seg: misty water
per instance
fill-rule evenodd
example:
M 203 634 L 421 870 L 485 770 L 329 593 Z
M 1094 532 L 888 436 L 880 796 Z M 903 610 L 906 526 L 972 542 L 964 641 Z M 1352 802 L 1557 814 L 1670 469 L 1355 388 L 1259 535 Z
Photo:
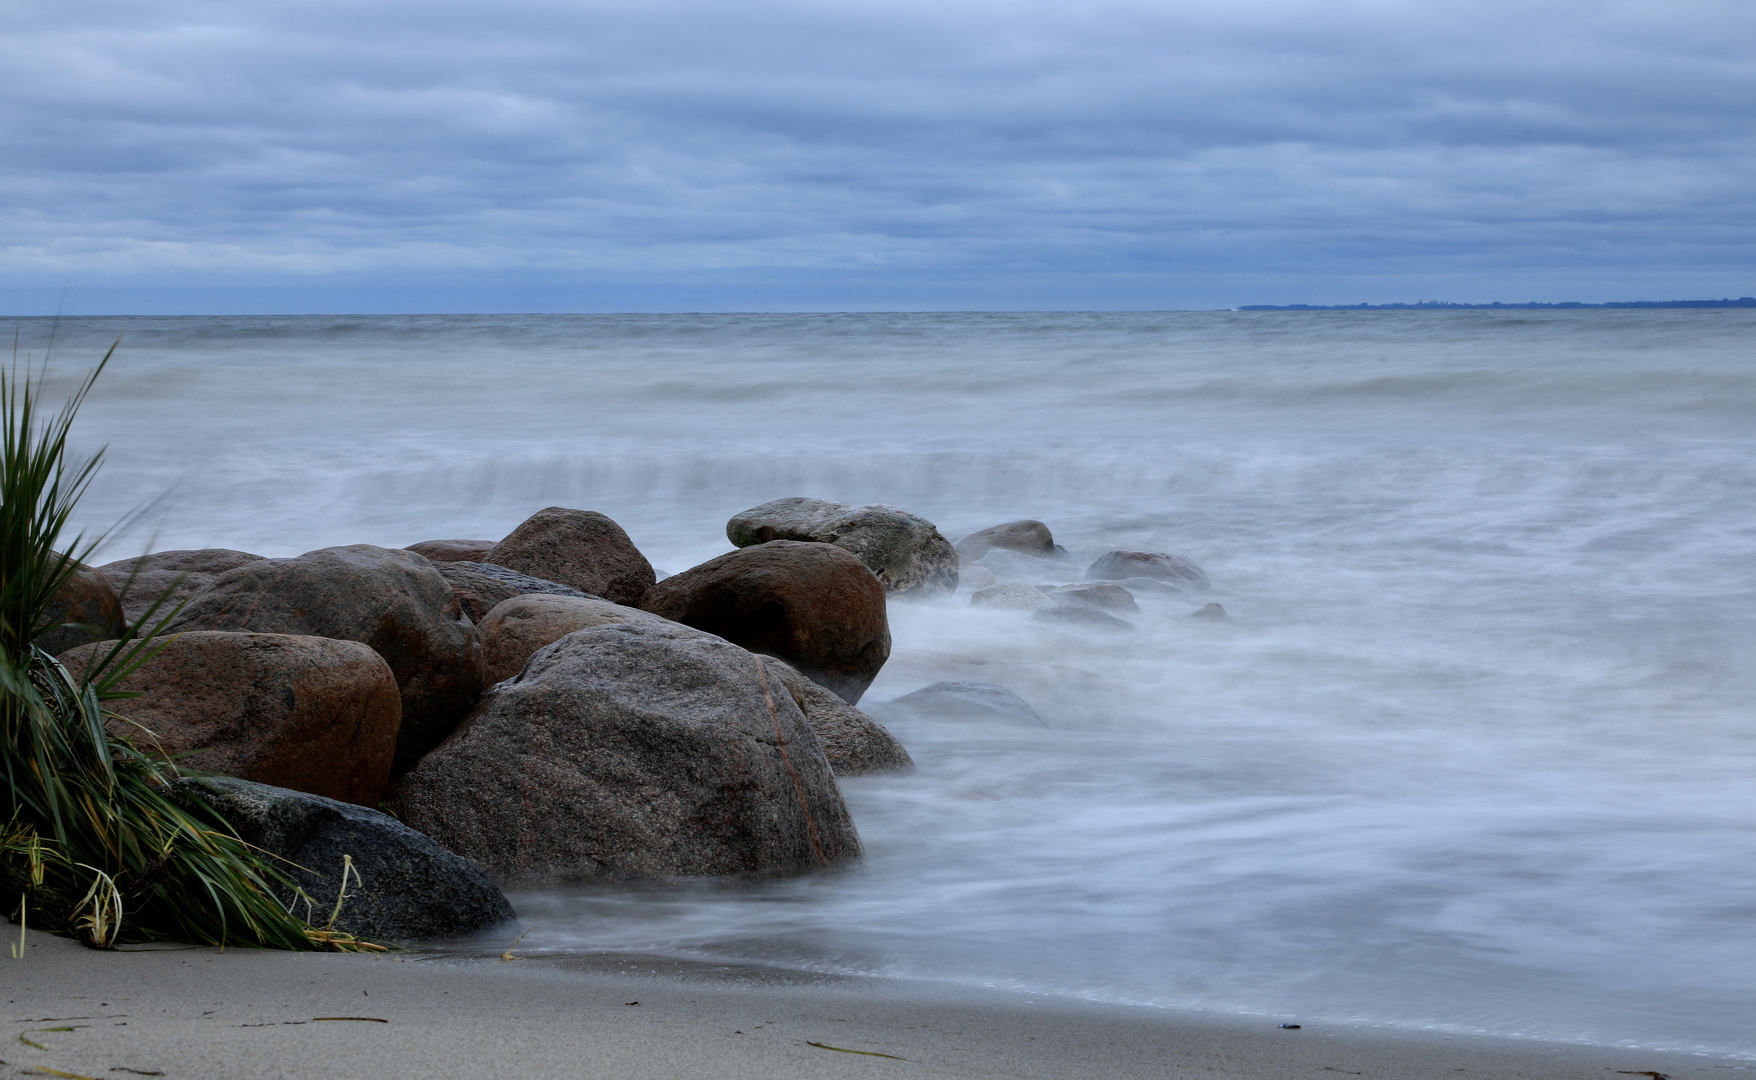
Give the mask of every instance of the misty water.
M 1073 556 L 1055 576 L 1068 582 L 1113 547 L 1178 552 L 1205 567 L 1214 588 L 1200 597 L 1142 593 L 1131 634 L 1043 623 L 1016 612 L 971 610 L 967 594 L 890 606 L 895 656 L 863 702 L 904 741 L 919 770 L 842 784 L 868 853 L 861 866 L 787 880 L 517 893 L 530 951 L 635 950 L 987 985 L 1124 1003 L 1756 1055 L 1756 899 L 1756 312 L 1700 311 L 191 318 L 64 320 L 53 352 L 69 374 L 122 334 L 122 347 L 80 420 L 85 447 L 110 446 L 81 522 L 95 527 L 156 499 L 107 554 L 217 545 L 282 556 L 332 544 L 497 536 L 551 503 L 609 513 L 661 569 L 675 572 L 726 550 L 725 519 L 750 505 L 789 494 L 898 505 L 932 519 L 949 538 L 1022 516 L 1044 520 Z M 901 692 L 980 669 L 1021 689 L 1049 725 L 929 722 L 885 708 Z M 25 353 L 42 354 L 50 324 L 12 319 Z M 1209 600 L 1231 611 L 1231 626 L 1187 617 Z

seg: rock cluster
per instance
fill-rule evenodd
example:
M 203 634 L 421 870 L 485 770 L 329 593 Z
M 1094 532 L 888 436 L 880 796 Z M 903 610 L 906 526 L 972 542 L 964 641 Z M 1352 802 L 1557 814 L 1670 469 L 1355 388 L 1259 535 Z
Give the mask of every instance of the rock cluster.
M 730 542 L 741 548 L 782 540 L 834 545 L 854 555 L 874 573 L 887 592 L 907 596 L 934 596 L 957 590 L 959 554 L 929 521 L 906 511 L 882 505 L 854 507 L 818 499 L 795 497 L 774 500 L 733 515 L 725 530 Z

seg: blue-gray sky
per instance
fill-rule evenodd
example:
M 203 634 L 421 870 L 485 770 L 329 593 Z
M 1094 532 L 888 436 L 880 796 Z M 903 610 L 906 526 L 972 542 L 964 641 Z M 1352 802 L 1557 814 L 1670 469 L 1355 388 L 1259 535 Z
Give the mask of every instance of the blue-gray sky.
M 1094 3 L 724 2 L 12 0 L 0 32 L 0 313 L 94 314 L 191 312 L 1201 308 L 1247 303 L 1713 297 L 1756 293 L 1756 5 L 1746 0 Z

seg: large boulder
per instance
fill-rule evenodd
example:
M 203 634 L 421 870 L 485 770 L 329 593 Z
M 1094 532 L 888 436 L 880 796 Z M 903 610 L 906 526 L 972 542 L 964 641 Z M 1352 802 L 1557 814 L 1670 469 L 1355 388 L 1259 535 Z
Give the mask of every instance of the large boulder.
M 231 549 L 211 548 L 162 551 L 109 563 L 97 568 L 120 597 L 126 619 L 130 625 L 140 624 L 156 601 L 159 605 L 154 620 L 170 616 L 177 605 L 192 596 L 220 574 L 246 563 L 261 560 L 262 556 Z
M 173 636 L 117 688 L 140 696 L 114 703 L 123 721 L 111 720 L 112 731 L 161 748 L 183 768 L 215 772 L 367 806 L 376 806 L 387 791 L 401 720 L 401 700 L 393 673 L 377 652 L 360 642 L 279 634 L 194 631 Z M 76 675 L 114 642 L 85 645 L 59 658 Z
M 500 565 L 530 576 L 556 582 L 621 604 L 636 605 L 655 579 L 653 568 L 617 523 L 601 513 L 550 506 L 527 519 L 479 561 Z
M 596 626 L 639 621 L 664 623 L 658 616 L 596 597 L 537 594 L 513 596 L 495 606 L 479 624 L 478 633 L 482 640 L 486 666 L 486 683 L 491 686 L 517 675 L 531 656 L 542 648 L 577 630 Z
M 981 560 L 991 549 L 1009 550 L 1040 558 L 1055 558 L 1063 552 L 1055 543 L 1049 528 L 1040 521 L 1025 519 L 989 527 L 968 535 L 957 542 L 956 549 L 967 560 Z
M 52 654 L 61 652 L 89 642 L 118 638 L 126 631 L 125 613 L 119 598 L 100 570 L 77 564 L 72 574 L 47 605 L 33 639 L 38 646 Z
M 1185 557 L 1166 553 L 1122 550 L 1116 550 L 1107 553 L 1094 562 L 1085 575 L 1087 580 L 1118 580 L 1139 577 L 1166 581 L 1187 587 L 1208 588 L 1208 578 L 1200 567 Z
M 911 769 L 915 765 L 903 745 L 879 723 L 832 692 L 810 680 L 780 659 L 766 655 L 764 661 L 802 711 L 826 758 L 838 777 L 845 777 Z
M 408 545 L 404 549 L 421 555 L 433 563 L 470 562 L 481 562 L 499 541 L 492 540 L 440 539 L 420 542 Z
M 726 530 L 729 541 L 741 548 L 782 540 L 830 544 L 851 552 L 874 572 L 887 591 L 901 595 L 930 596 L 956 591 L 959 564 L 956 550 L 927 519 L 893 507 L 874 505 L 857 507 L 809 498 L 782 498 L 754 507 L 730 518 Z
M 655 584 L 642 600 L 641 607 L 654 614 L 719 636 L 755 652 L 777 655 L 854 705 L 888 658 L 890 643 L 884 587 L 862 561 L 840 548 L 830 544 L 776 540 L 728 553 Z
M 219 576 L 192 599 L 172 625 L 171 630 L 219 630 L 310 635 L 362 642 L 378 652 L 394 672 L 402 700 L 402 722 L 392 774 L 400 773 L 445 738 L 481 694 L 483 670 L 480 642 L 450 585 L 424 557 L 402 550 L 357 545 L 321 549 L 290 559 L 269 559 L 246 563 Z
M 174 782 L 183 801 L 199 798 L 225 818 L 242 839 L 278 857 L 276 866 L 292 883 L 278 890 L 280 900 L 302 918 L 320 927 L 328 923 L 344 880 L 344 857 L 350 857 L 357 876 L 336 914 L 334 928 L 363 938 L 395 941 L 462 937 L 489 930 L 516 918 L 509 902 L 479 866 L 381 812 L 309 794 L 232 778 L 191 778 Z M 293 888 L 301 889 L 309 901 L 299 898 Z
M 529 576 L 496 564 L 468 561 L 455 561 L 446 563 L 435 563 L 435 569 L 449 582 L 465 613 L 478 625 L 496 605 L 514 596 L 529 594 L 547 594 L 580 597 L 588 595 L 579 590 L 559 583 Z
M 725 640 L 687 628 L 649 620 L 579 629 L 537 652 L 517 678 L 497 685 L 453 736 L 403 778 L 393 804 L 400 819 L 505 878 L 618 875 L 681 876 L 806 869 L 860 854 L 859 842 L 832 773 L 802 713 L 777 676 L 758 658 Z

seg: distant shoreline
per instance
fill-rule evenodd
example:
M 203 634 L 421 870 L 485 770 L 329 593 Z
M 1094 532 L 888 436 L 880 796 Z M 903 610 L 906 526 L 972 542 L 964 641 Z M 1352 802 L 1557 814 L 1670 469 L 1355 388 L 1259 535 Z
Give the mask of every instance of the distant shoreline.
M 1666 309 L 1693 308 L 1756 308 L 1756 297 L 1747 296 L 1734 299 L 1606 302 L 1602 303 L 1569 302 L 1479 303 L 1460 303 L 1440 301 L 1420 301 L 1412 303 L 1333 305 L 1294 304 L 1288 305 L 1243 305 L 1232 310 L 1241 311 L 1391 310 L 1538 309 Z

